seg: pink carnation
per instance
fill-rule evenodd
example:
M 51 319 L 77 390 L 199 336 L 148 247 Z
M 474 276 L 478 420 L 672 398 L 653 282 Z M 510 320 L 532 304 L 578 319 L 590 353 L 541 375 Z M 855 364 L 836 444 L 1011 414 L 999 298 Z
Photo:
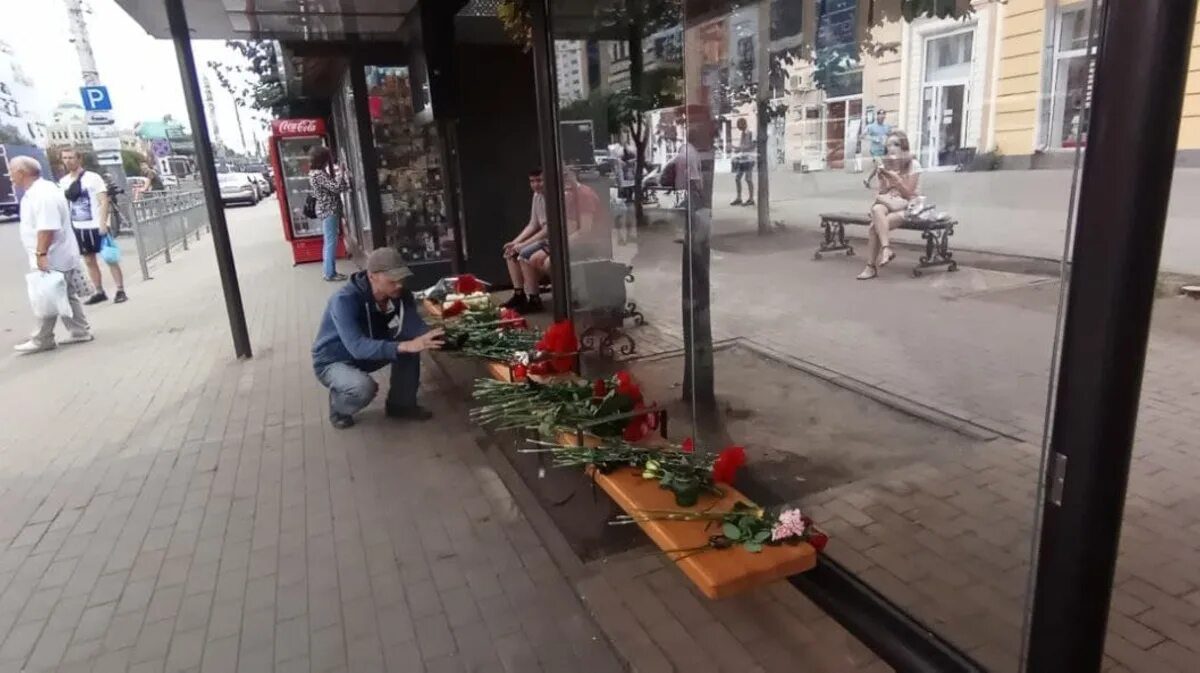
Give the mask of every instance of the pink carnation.
M 781 512 L 775 525 L 772 530 L 771 541 L 779 541 L 794 537 L 799 537 L 803 536 L 807 527 L 799 509 L 790 509 Z

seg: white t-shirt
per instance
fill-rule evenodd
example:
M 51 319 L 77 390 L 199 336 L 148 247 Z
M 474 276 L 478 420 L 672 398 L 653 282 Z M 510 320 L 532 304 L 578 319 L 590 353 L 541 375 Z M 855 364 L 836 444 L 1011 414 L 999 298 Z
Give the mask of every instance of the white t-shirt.
M 107 187 L 103 179 L 96 172 L 84 171 L 80 179 L 81 192 L 79 198 L 69 202 L 71 219 L 76 229 L 98 229 L 100 225 L 99 221 L 101 196 L 106 193 Z M 69 174 L 60 179 L 59 187 L 65 192 L 76 178 Z
M 528 225 L 538 227 L 539 229 L 545 227 L 547 221 L 545 200 L 544 193 L 537 192 L 532 195 L 530 219 Z
M 59 271 L 69 271 L 79 266 L 80 258 L 77 242 L 73 233 L 69 206 L 61 190 L 51 181 L 39 178 L 24 194 L 20 203 L 20 218 L 19 231 L 22 242 L 28 254 L 31 268 L 36 270 L 37 235 L 39 231 L 55 231 L 47 256 L 49 268 Z
M 681 148 L 679 152 L 670 161 L 676 164 L 675 171 L 675 189 L 687 192 L 689 188 L 689 183 L 702 181 L 700 162 L 700 152 L 689 142 Z

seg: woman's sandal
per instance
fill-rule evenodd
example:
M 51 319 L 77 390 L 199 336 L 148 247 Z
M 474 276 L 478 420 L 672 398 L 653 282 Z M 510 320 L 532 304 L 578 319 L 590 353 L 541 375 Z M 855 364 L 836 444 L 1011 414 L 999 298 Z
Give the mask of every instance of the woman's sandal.
M 885 266 L 895 259 L 896 253 L 891 250 L 890 246 L 884 246 L 881 251 L 880 258 L 877 264 L 879 268 Z
M 856 276 L 856 280 L 868 280 L 873 279 L 877 277 L 877 271 L 875 267 L 868 264 L 861 273 Z

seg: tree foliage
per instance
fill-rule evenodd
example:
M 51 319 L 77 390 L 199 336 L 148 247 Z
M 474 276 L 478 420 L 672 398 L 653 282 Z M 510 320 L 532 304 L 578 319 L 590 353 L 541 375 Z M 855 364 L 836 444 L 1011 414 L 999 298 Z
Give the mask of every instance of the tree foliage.
M 219 85 L 233 96 L 235 104 L 269 112 L 276 116 L 281 112 L 280 107 L 285 103 L 285 92 L 279 76 L 277 51 L 274 43 L 269 41 L 227 40 L 226 46 L 244 58 L 244 64 L 233 65 L 211 60 L 207 63 L 216 75 Z

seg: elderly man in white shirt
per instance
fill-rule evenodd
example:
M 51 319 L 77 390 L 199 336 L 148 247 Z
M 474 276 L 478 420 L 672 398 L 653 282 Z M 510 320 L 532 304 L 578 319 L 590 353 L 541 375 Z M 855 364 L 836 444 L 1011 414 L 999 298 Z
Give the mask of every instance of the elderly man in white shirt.
M 30 339 L 14 347 L 18 353 L 31 353 L 54 349 L 58 343 L 66 344 L 87 342 L 93 339 L 79 296 L 87 292 L 88 286 L 80 267 L 80 253 L 72 230 L 71 215 L 67 201 L 61 189 L 41 176 L 41 164 L 26 155 L 10 159 L 9 170 L 13 185 L 24 191 L 20 204 L 19 234 L 29 258 L 31 269 L 45 272 L 56 271 L 63 273 L 67 280 L 71 316 L 60 316 L 70 335 L 60 342 L 55 341 L 54 330 L 58 318 L 53 317 L 41 319 Z

